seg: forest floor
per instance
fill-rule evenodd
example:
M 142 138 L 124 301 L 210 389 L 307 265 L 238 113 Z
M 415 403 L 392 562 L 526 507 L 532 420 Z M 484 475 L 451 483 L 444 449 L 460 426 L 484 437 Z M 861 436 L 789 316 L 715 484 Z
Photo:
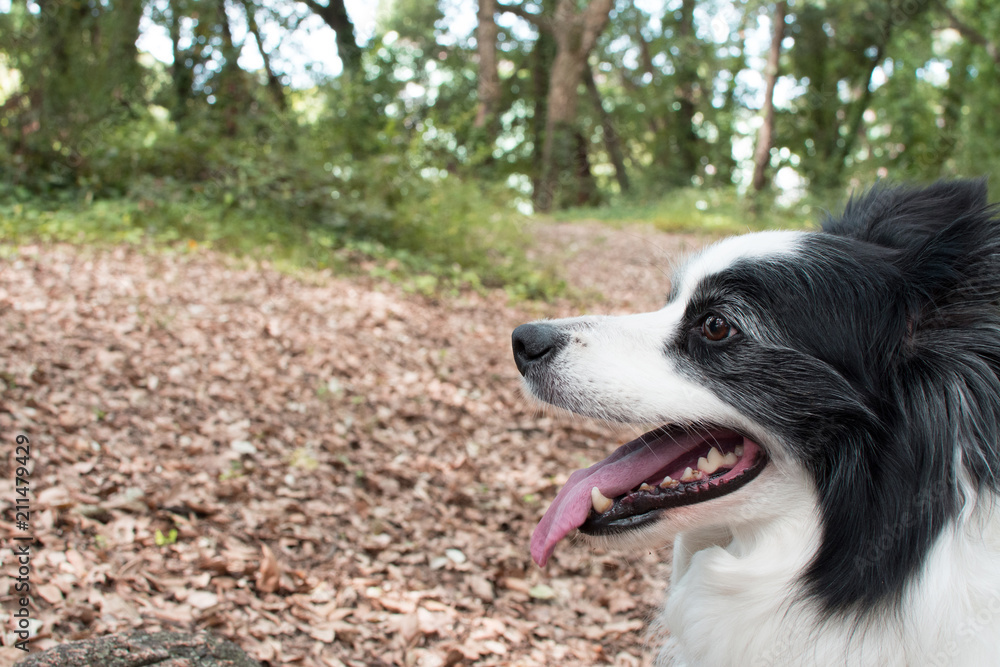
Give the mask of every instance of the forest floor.
M 708 240 L 704 237 L 669 235 L 638 226 L 614 230 L 592 223 L 539 224 L 535 254 L 559 265 L 579 296 L 552 303 L 509 303 L 503 291 L 433 298 L 411 294 L 388 282 L 311 271 L 294 275 L 204 251 L 143 253 L 128 247 L 20 246 L 0 257 L 0 440 L 7 449 L 0 471 L 0 496 L 5 502 L 0 538 L 31 534 L 37 540 L 30 560 L 35 648 L 135 628 L 150 630 L 206 630 L 231 639 L 257 659 L 271 665 L 648 665 L 646 627 L 659 605 L 668 573 L 664 553 L 630 554 L 596 551 L 578 540 L 562 544 L 545 570 L 530 562 L 530 532 L 569 473 L 602 458 L 635 433 L 540 409 L 525 398 L 510 353 L 510 330 L 535 318 L 657 309 L 663 302 L 672 263 Z M 24 533 L 13 522 L 15 436 L 30 438 L 30 528 Z M 0 579 L 0 605 L 6 618 L 15 610 L 14 578 Z M 0 665 L 22 657 L 5 622 Z M 3 549 L 3 575 L 15 573 L 18 563 Z

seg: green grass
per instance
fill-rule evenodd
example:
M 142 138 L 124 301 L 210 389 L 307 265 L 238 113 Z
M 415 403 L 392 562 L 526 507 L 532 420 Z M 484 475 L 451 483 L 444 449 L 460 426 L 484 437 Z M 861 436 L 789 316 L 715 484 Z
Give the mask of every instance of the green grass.
M 81 244 L 141 244 L 216 249 L 238 255 L 257 255 L 302 265 L 325 266 L 333 259 L 329 249 L 320 243 L 311 243 L 308 232 L 291 226 L 268 222 L 257 218 L 228 215 L 221 206 L 202 206 L 195 202 L 153 201 L 123 198 L 90 202 L 86 201 L 64 204 L 57 208 L 50 208 L 37 201 L 0 205 L 0 237 L 9 242 L 63 242 Z
M 529 261 L 526 251 L 532 235 L 526 228 L 531 221 L 488 199 L 470 183 L 455 183 L 384 214 L 372 215 L 374 235 L 365 237 L 365 214 L 352 226 L 325 224 L 278 202 L 249 205 L 236 197 L 203 197 L 196 188 L 158 183 L 130 196 L 95 200 L 89 197 L 50 203 L 39 198 L 22 198 L 16 203 L 0 201 L 0 245 L 39 241 L 97 245 L 130 244 L 153 250 L 195 252 L 206 249 L 268 262 L 280 270 L 329 269 L 339 273 L 364 273 L 402 285 L 404 290 L 430 295 L 456 292 L 461 289 L 504 288 L 512 300 L 545 299 L 568 294 L 555 266 Z M 597 221 L 612 226 L 645 223 L 667 232 L 693 232 L 720 235 L 772 228 L 805 228 L 820 218 L 820 210 L 807 202 L 784 208 L 763 199 L 740 198 L 734 189 L 689 189 L 675 190 L 655 201 L 621 200 L 601 208 L 571 209 L 550 216 L 559 221 Z
M 672 191 L 660 198 L 652 200 L 622 199 L 601 208 L 583 208 L 566 210 L 553 215 L 554 219 L 562 221 L 592 220 L 618 227 L 630 224 L 649 224 L 662 231 L 677 233 L 702 233 L 718 235 L 736 234 L 767 229 L 804 229 L 816 224 L 820 217 L 820 209 L 806 200 L 790 207 L 778 206 L 769 195 L 740 197 L 734 188 L 710 189 L 692 187 Z
M 401 224 L 410 237 L 398 236 L 396 245 L 347 233 L 343 228 L 321 224 L 307 224 L 288 215 L 277 215 L 270 206 L 253 209 L 202 199 L 178 188 L 148 197 L 125 197 L 96 200 L 63 201 L 53 206 L 39 199 L 27 199 L 14 203 L 0 201 L 0 244 L 59 242 L 94 245 L 132 244 L 151 250 L 194 252 L 205 248 L 241 257 L 267 261 L 280 270 L 331 269 L 339 273 L 365 273 L 400 284 L 404 290 L 430 295 L 466 289 L 504 288 L 512 299 L 549 298 L 565 293 L 565 286 L 554 270 L 528 261 L 524 248 L 530 236 L 522 232 L 525 221 L 510 211 L 471 204 L 457 207 L 452 201 L 424 201 L 424 210 L 413 206 Z

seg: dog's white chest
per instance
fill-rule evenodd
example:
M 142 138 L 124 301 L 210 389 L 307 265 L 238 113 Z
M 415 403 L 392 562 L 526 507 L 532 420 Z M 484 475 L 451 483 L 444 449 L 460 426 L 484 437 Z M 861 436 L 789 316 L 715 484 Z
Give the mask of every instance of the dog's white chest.
M 974 539 L 951 532 L 945 534 L 931 553 L 918 585 L 907 594 L 905 618 L 887 613 L 886 617 L 858 624 L 849 618 L 823 620 L 806 597 L 796 595 L 797 573 L 810 562 L 808 552 L 796 552 L 794 539 L 786 541 L 780 531 L 741 552 L 742 545 L 707 546 L 684 534 L 676 540 L 674 577 L 660 621 L 669 636 L 656 661 L 657 667 L 903 667 L 918 665 L 969 667 L 1000 667 L 997 640 L 1000 635 L 1000 577 L 992 566 L 997 548 L 982 537 L 998 531 L 992 521 Z M 799 525 L 799 538 L 808 533 L 808 522 Z

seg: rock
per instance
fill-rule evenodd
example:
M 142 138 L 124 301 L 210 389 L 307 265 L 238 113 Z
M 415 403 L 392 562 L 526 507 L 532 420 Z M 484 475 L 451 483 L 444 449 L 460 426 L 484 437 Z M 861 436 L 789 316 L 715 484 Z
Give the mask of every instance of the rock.
M 140 631 L 131 631 L 67 643 L 29 656 L 18 663 L 18 667 L 92 667 L 98 665 L 102 667 L 143 667 L 164 664 L 197 667 L 261 667 L 260 663 L 253 659 L 232 642 L 203 632 L 196 634 L 173 632 L 161 632 L 150 634 Z

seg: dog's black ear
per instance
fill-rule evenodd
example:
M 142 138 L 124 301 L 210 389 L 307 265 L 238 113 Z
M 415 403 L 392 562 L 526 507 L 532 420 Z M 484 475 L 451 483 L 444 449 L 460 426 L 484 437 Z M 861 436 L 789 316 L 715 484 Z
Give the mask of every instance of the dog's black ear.
M 855 445 L 831 453 L 828 480 L 838 480 L 821 487 L 826 534 L 821 548 L 807 575 L 835 606 L 844 591 L 903 591 L 909 573 L 918 572 L 936 538 L 963 507 L 957 479 L 971 478 L 975 487 L 1000 488 L 1000 260 L 1000 219 L 997 208 L 989 206 L 984 180 L 941 182 L 925 188 L 878 188 L 850 201 L 842 217 L 826 221 L 825 231 L 889 249 L 873 256 L 887 259 L 890 265 L 873 268 L 891 282 L 891 299 L 903 300 L 886 318 L 896 326 L 880 326 L 883 332 L 903 338 L 896 354 L 876 354 L 892 361 L 880 369 L 886 380 L 876 391 L 892 401 L 874 401 L 880 411 L 877 428 L 865 429 Z M 850 559 L 848 544 L 880 543 L 873 560 L 855 558 L 853 574 L 824 575 Z M 900 466 L 890 472 L 885 463 L 891 460 Z
M 936 310 L 939 322 L 957 314 L 947 307 L 961 304 L 964 318 L 971 308 L 1000 305 L 1000 222 L 996 208 L 989 205 L 985 179 L 942 181 L 926 187 L 878 187 L 850 201 L 841 217 L 827 220 L 823 231 L 894 249 L 894 262 L 903 276 L 911 302 L 908 310 L 927 314 Z M 916 316 L 918 322 L 928 318 Z
M 845 236 L 891 248 L 905 248 L 918 246 L 957 220 L 984 210 L 988 205 L 986 180 L 982 178 L 938 182 L 925 187 L 905 186 L 892 187 L 884 185 L 877 186 L 859 196 L 852 197 L 840 217 L 830 217 L 823 223 L 823 231 L 840 236 Z

